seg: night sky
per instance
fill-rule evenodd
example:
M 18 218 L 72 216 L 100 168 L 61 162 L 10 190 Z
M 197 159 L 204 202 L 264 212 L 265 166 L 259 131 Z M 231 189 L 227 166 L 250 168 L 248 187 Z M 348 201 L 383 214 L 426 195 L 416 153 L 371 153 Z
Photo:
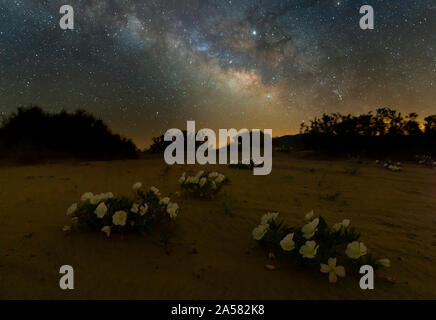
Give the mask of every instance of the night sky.
M 102 118 L 113 130 L 131 138 L 141 147 L 149 144 L 152 136 L 156 136 L 173 127 L 186 128 L 186 120 L 196 120 L 198 128 L 272 128 L 274 136 L 298 132 L 300 123 L 326 112 L 346 112 L 357 114 L 385 106 L 404 112 L 416 111 L 422 116 L 436 113 L 436 0 L 430 0 L 362 0 L 214 0 L 0 0 L 0 112 L 7 115 L 21 105 L 37 104 L 49 111 L 84 109 Z M 373 5 L 375 12 L 375 30 L 361 30 L 359 26 L 359 7 L 365 4 Z M 64 30 L 59 27 L 59 8 L 66 3 L 74 7 L 75 13 L 75 30 Z

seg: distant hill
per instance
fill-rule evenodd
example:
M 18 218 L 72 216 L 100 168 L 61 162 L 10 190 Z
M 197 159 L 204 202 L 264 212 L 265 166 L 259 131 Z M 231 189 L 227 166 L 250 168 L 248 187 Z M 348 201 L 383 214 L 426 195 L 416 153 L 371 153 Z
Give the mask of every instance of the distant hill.
M 135 158 L 138 154 L 137 148 L 131 140 L 124 138 L 117 134 L 112 133 L 105 123 L 85 111 L 79 110 L 74 113 L 61 112 L 52 114 L 44 111 L 35 105 L 25 108 L 19 108 L 17 112 L 4 119 L 0 128 L 0 158 L 12 159 L 27 162 L 35 161 L 47 158 L 70 157 L 75 157 L 91 159 L 108 159 Z

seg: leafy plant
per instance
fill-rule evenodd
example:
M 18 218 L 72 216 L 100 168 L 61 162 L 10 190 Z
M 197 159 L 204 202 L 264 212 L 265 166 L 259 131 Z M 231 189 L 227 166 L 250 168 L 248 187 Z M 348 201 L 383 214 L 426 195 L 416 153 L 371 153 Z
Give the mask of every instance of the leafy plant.
M 283 220 L 278 219 L 279 213 L 268 213 L 263 216 L 259 225 L 252 232 L 253 237 L 260 245 L 268 250 L 278 259 L 288 260 L 292 261 L 298 265 L 328 273 L 330 282 L 336 282 L 338 276 L 345 277 L 345 270 L 350 274 L 358 274 L 361 265 L 370 265 L 375 269 L 385 266 L 389 266 L 391 262 L 387 259 L 381 259 L 377 260 L 369 251 L 366 247 L 363 242 L 359 242 L 360 235 L 354 228 L 350 227 L 350 221 L 346 219 L 330 228 L 321 216 L 314 218 L 314 214 L 312 210 L 305 217 L 306 222 L 303 226 L 293 227 L 286 225 Z

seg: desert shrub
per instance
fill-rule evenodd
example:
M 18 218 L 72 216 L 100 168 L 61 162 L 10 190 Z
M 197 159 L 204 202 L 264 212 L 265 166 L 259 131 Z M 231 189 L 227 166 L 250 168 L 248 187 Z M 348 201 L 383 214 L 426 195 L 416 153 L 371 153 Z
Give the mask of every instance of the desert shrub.
M 109 237 L 112 232 L 125 232 L 133 230 L 142 233 L 150 231 L 158 225 L 172 225 L 178 214 L 178 204 L 170 201 L 169 197 L 162 197 L 158 189 L 153 187 L 146 191 L 142 189 L 142 183 L 138 182 L 133 185 L 134 196 L 130 197 L 115 197 L 111 192 L 96 194 L 89 192 L 83 194 L 79 203 L 75 203 L 70 206 L 67 211 L 67 215 L 72 218 L 72 226 L 64 226 L 64 231 L 68 231 L 72 229 L 102 231 Z
M 345 270 L 349 274 L 358 274 L 360 266 L 365 265 L 370 265 L 376 270 L 381 267 L 391 265 L 388 259 L 377 259 L 369 251 L 363 242 L 359 242 L 360 235 L 354 228 L 350 227 L 350 221 L 346 219 L 330 228 L 321 216 L 315 218 L 312 210 L 305 217 L 305 224 L 302 226 L 292 227 L 285 224 L 283 220 L 278 219 L 279 213 L 267 213 L 261 218 L 260 225 L 255 228 L 252 233 L 253 237 L 260 245 L 268 250 L 278 259 L 289 260 L 301 266 L 315 270 L 320 270 L 324 273 L 328 273 L 330 282 L 336 282 L 338 276 L 345 277 Z
M 79 110 L 74 113 L 61 112 L 53 114 L 45 112 L 37 106 L 31 106 L 27 108 L 19 108 L 17 112 L 4 119 L 0 131 L 0 149 L 3 156 L 26 158 L 35 158 L 54 157 L 58 155 L 73 156 L 100 159 L 101 158 L 137 158 L 137 149 L 131 140 L 126 139 L 117 134 L 112 133 L 104 122 L 83 111 Z
M 401 162 L 396 162 L 389 160 L 382 162 L 381 162 L 378 160 L 376 160 L 376 164 L 380 165 L 384 168 L 388 170 L 393 172 L 397 172 L 401 171 Z
M 220 191 L 225 184 L 229 182 L 229 179 L 222 174 L 217 172 L 209 172 L 200 170 L 195 176 L 186 176 L 186 173 L 183 173 L 178 182 L 179 182 L 183 192 L 196 195 L 203 198 L 214 198 Z
M 415 155 L 415 157 L 414 158 L 417 163 L 424 166 L 432 168 L 435 166 L 436 166 L 436 161 L 434 161 L 432 157 L 429 155 Z

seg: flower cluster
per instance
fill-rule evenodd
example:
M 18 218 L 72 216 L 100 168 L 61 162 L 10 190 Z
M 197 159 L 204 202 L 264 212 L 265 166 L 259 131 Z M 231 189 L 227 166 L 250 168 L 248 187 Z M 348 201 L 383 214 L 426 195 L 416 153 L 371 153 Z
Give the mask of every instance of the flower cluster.
M 371 265 L 376 269 L 382 267 L 389 267 L 390 263 L 389 259 L 382 259 L 376 260 L 372 254 L 371 255 L 363 242 L 359 242 L 360 235 L 350 225 L 350 220 L 346 219 L 329 227 L 321 216 L 315 218 L 313 210 L 305 215 L 305 225 L 298 227 L 290 227 L 285 225 L 283 221 L 278 220 L 279 213 L 267 213 L 262 217 L 259 225 L 253 229 L 252 236 L 256 240 L 270 251 L 274 257 L 289 259 L 300 264 L 314 269 L 318 269 L 323 273 L 327 273 L 329 277 L 329 282 L 336 282 L 338 277 L 345 277 L 345 270 L 351 274 L 357 274 L 361 265 Z
M 229 180 L 222 173 L 214 172 L 198 171 L 195 176 L 186 176 L 186 173 L 184 172 L 178 181 L 181 186 L 182 190 L 186 192 L 195 194 L 205 198 L 213 198 Z
M 71 217 L 72 221 L 72 226 L 64 226 L 63 231 L 69 231 L 73 228 L 84 228 L 102 231 L 109 237 L 112 231 L 116 231 L 135 230 L 143 233 L 147 231 L 154 225 L 161 223 L 171 223 L 176 219 L 179 207 L 167 197 L 162 197 L 159 191 L 155 186 L 146 191 L 142 190 L 142 182 L 138 182 L 133 185 L 134 196 L 130 198 L 124 197 L 115 197 L 111 192 L 105 193 L 95 194 L 88 192 L 83 194 L 79 203 L 72 204 L 67 210 L 67 216 Z
M 395 172 L 401 171 L 401 164 L 400 162 L 396 162 L 388 161 L 383 162 L 383 164 L 378 160 L 376 160 L 376 164 L 382 164 L 382 166 L 388 170 Z
M 431 167 L 431 168 L 436 166 L 436 161 L 434 161 L 430 155 L 415 155 L 415 160 L 416 160 L 418 164 L 429 167 Z

